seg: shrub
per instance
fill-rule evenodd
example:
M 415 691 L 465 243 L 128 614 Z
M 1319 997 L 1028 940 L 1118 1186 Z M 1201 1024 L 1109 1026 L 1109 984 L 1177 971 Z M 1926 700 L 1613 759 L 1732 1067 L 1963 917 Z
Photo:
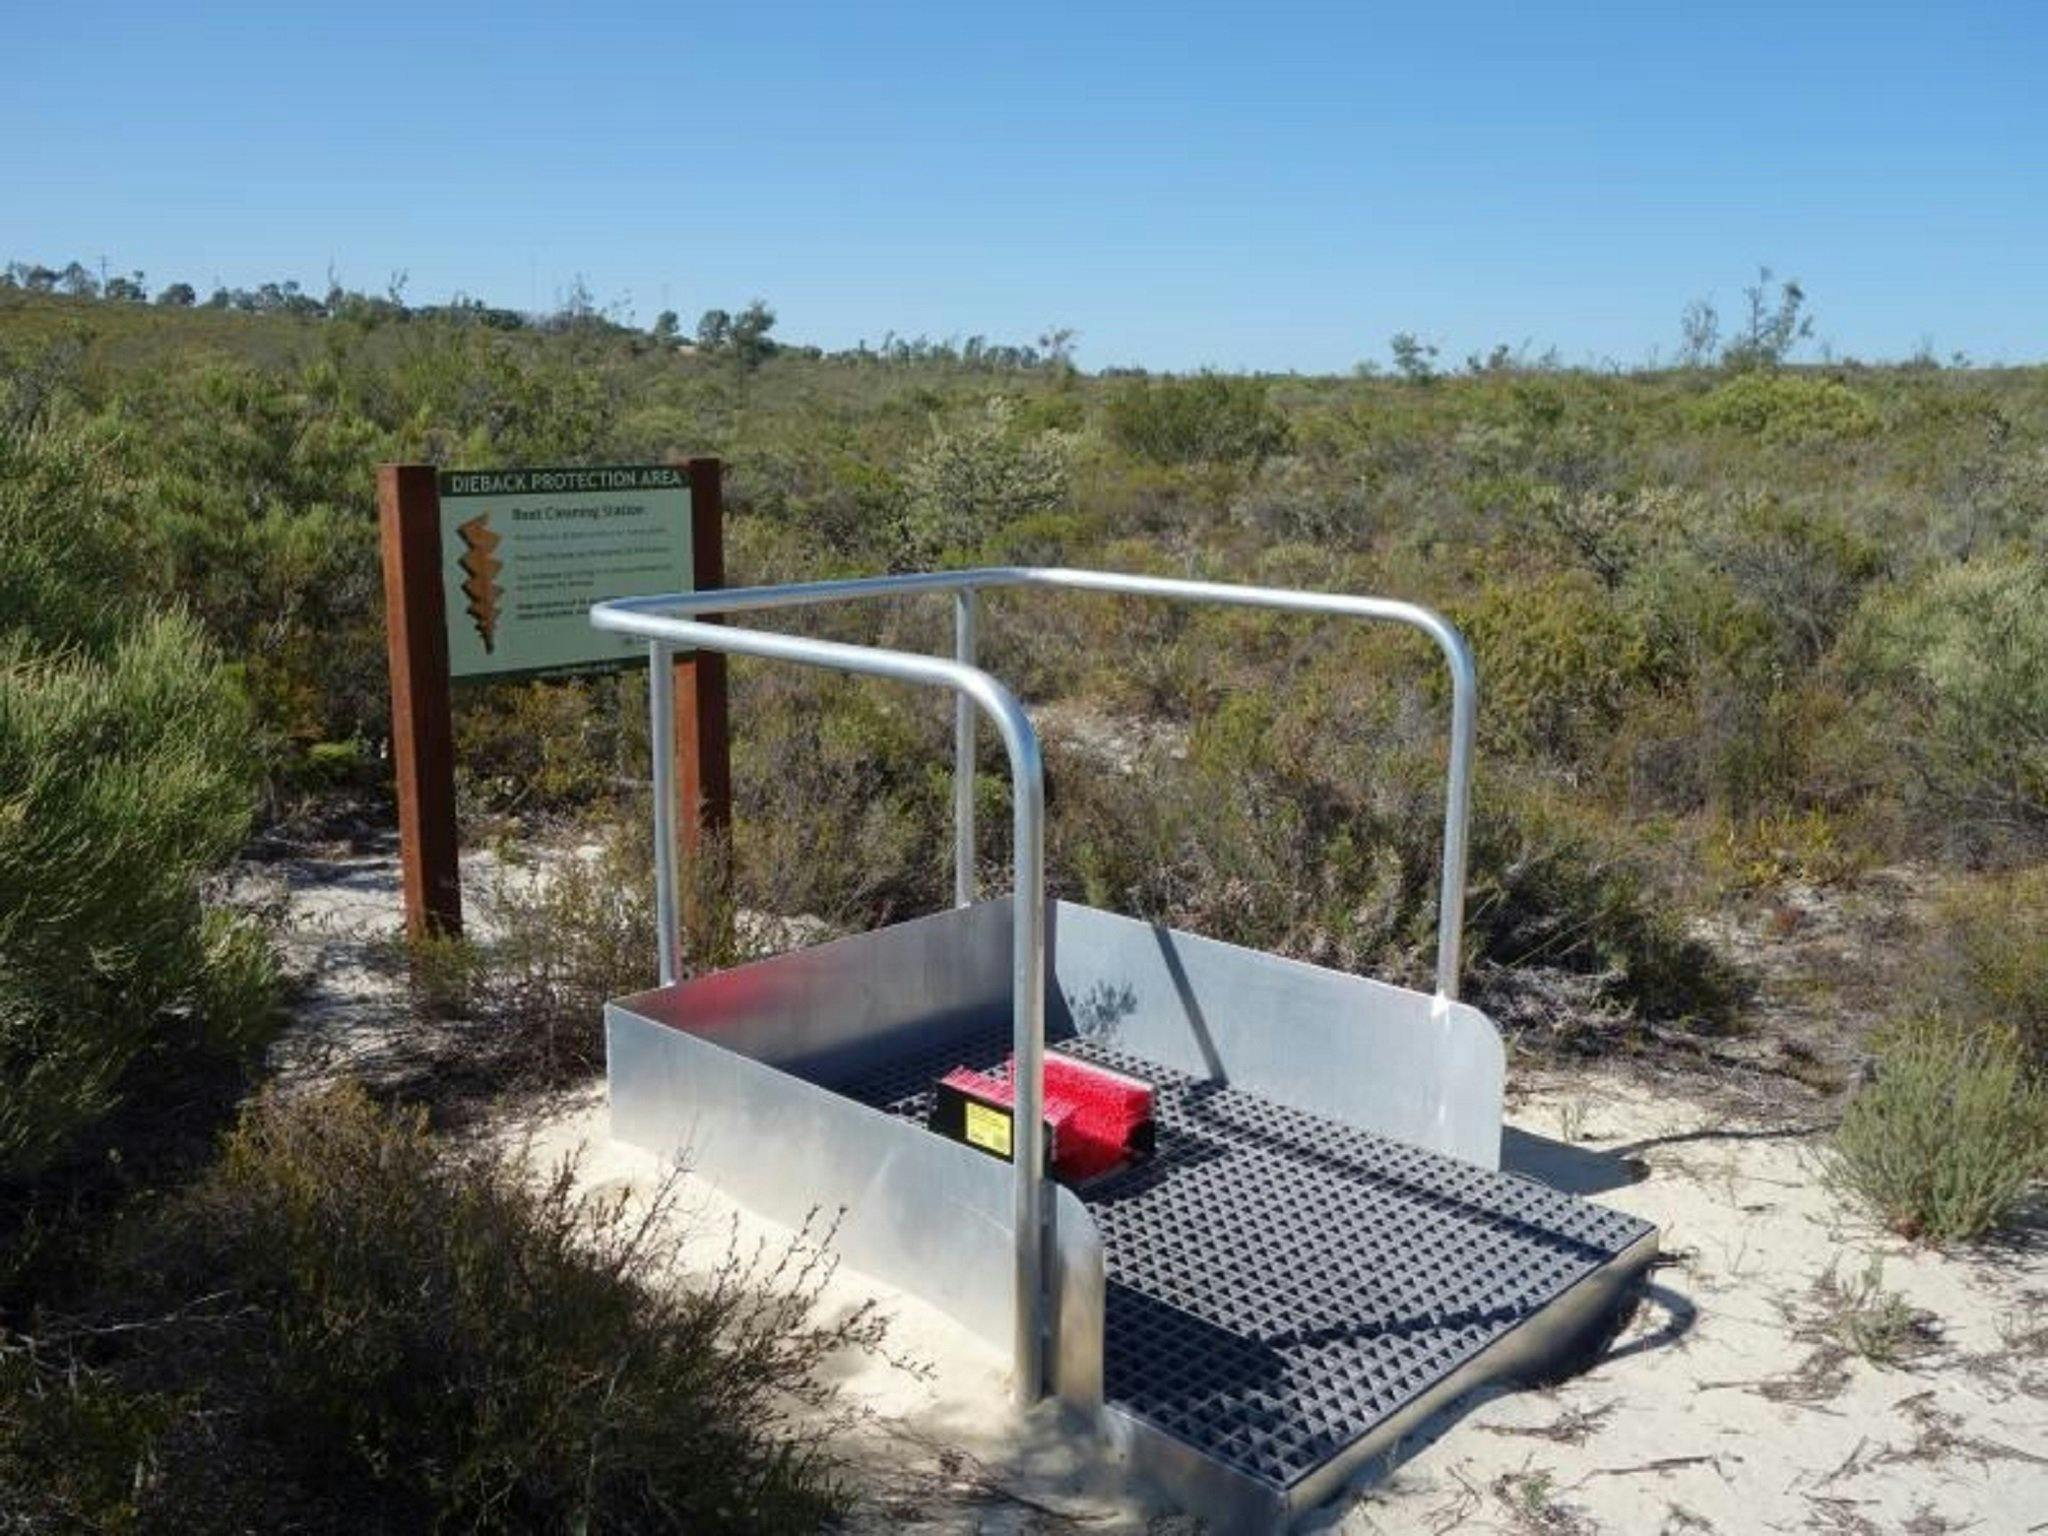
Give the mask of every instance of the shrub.
M 1334 473 L 1304 458 L 1290 457 L 1269 462 L 1233 503 L 1230 510 L 1234 520 L 1271 540 L 1354 547 L 1365 544 L 1381 530 L 1365 478 L 1354 471 Z
M 2012 557 L 1947 567 L 1905 591 L 1886 594 L 1865 609 L 1853 652 L 1873 683 L 1868 702 L 1889 721 L 1926 792 L 1963 840 L 1985 847 L 2018 836 L 2036 843 L 2048 834 L 2048 633 L 2048 557 Z
M 735 832 L 732 853 L 736 887 L 746 904 L 774 913 L 814 915 L 831 924 L 862 927 L 943 905 L 950 884 L 950 707 L 930 690 L 901 688 L 783 668 L 735 669 L 733 715 L 747 725 L 734 739 Z M 991 732 L 983 731 L 984 750 L 994 750 Z
M 133 556 L 99 490 L 100 466 L 76 439 L 51 433 L 15 434 L 0 429 L 0 634 L 26 634 L 47 648 L 84 644 L 100 650 L 117 638 L 125 623 L 120 601 L 138 573 Z
M 1956 1028 L 1936 1018 L 1918 1018 L 1896 1026 L 1880 1044 L 1872 1081 L 1850 1100 L 1835 1138 L 1829 1168 L 1838 1183 L 1901 1235 L 1941 1244 L 1977 1239 L 2008 1221 L 2048 1169 L 2048 1090 L 2033 1080 L 2010 1030 Z
M 611 676 L 509 681 L 458 692 L 453 706 L 459 791 L 464 813 L 515 812 L 531 816 L 578 811 L 611 795 L 633 760 L 644 761 L 645 671 L 630 671 Z
M 1775 662 L 1809 666 L 1829 648 L 1868 585 L 1886 572 L 1886 551 L 1866 532 L 1853 527 L 1838 516 L 1787 503 L 1770 494 L 1744 494 L 1725 515 L 1694 530 L 1691 540 L 1695 555 L 1727 583 L 1737 603 L 1772 640 Z
M 801 1406 L 824 1426 L 833 1394 L 820 1368 L 838 1350 L 876 1345 L 880 1329 L 865 1309 L 825 1326 L 811 1312 L 828 1269 L 813 1246 L 793 1246 L 779 1266 L 735 1257 L 706 1280 L 682 1281 L 668 1222 L 676 1215 L 673 1185 L 635 1212 L 623 1196 L 580 1198 L 568 1163 L 541 1177 L 514 1161 L 455 1154 L 427 1134 L 421 1114 L 381 1112 L 356 1088 L 290 1100 L 270 1096 L 249 1109 L 215 1167 L 192 1189 L 142 1217 L 124 1236 L 71 1329 L 55 1327 L 0 1354 L 0 1521 L 11 1528 L 572 1531 L 780 1532 L 818 1527 L 841 1503 L 824 1439 L 791 1416 Z
M 1718 1027 L 1725 1024 L 1739 991 L 1738 978 L 1708 946 L 1687 936 L 1679 912 L 1638 855 L 1628 851 L 1597 817 L 1550 793 L 1521 789 L 1497 779 L 1478 790 L 1467 902 L 1467 953 L 1475 970 L 1496 974 L 1495 988 L 1511 996 L 1521 975 L 1551 971 L 1598 981 L 1597 997 L 1637 1017 Z M 1567 1017 L 1543 1021 L 1560 1041 L 1583 1044 L 1587 1019 Z
M 1767 372 L 1748 372 L 1729 381 L 1702 398 L 1694 409 L 1695 419 L 1703 426 L 1733 430 L 1757 437 L 1769 445 L 1815 445 L 1869 437 L 1881 423 L 1876 409 L 1866 397 L 1837 380 Z
M 0 974 L 0 1181 L 31 1179 L 64 1156 L 147 1072 L 158 1081 L 195 1061 L 244 1059 L 264 1038 L 270 1018 L 270 959 L 260 936 L 245 923 L 205 908 L 202 877 L 236 851 L 247 829 L 252 801 L 248 711 L 187 620 L 167 617 L 147 623 L 104 655 L 36 656 L 20 633 L 0 641 Z
M 1430 976 L 1440 853 L 1440 782 L 1434 754 L 1409 750 L 1380 754 L 1368 767 L 1353 749 L 1323 759 L 1349 768 L 1332 779 L 1302 772 L 1302 755 L 1282 745 L 1292 728 L 1260 697 L 1239 694 L 1197 726 L 1186 765 L 1154 753 L 1130 776 L 1052 758 L 1051 872 L 1056 883 L 1081 899 L 1229 941 L 1419 985 Z M 1719 1022 L 1734 997 L 1733 978 L 1703 945 L 1691 941 L 1641 865 L 1559 804 L 1493 782 L 1478 794 L 1467 911 L 1467 964 L 1481 987 L 1507 995 L 1539 973 L 1585 980 L 1570 995 L 1597 1005 L 1599 1017 L 1556 1017 L 1518 1006 L 1512 1022 L 1541 1023 L 1560 1037 L 1578 1037 L 1590 1022 L 1623 1027 L 1639 1016 Z
M 1619 605 L 1595 578 L 1583 572 L 1569 572 L 1534 580 L 1492 583 L 1457 615 L 1474 648 L 1487 701 L 1480 721 L 1495 745 L 1517 753 L 1572 760 L 1612 734 L 1633 692 L 1654 682 L 1653 656 L 1645 629 L 1631 611 Z
M 905 477 L 907 492 L 903 562 L 910 565 L 926 563 L 947 550 L 975 549 L 1015 521 L 1056 510 L 1066 502 L 1069 490 L 1071 439 L 1056 431 L 1022 434 L 1014 427 L 1015 403 L 1004 396 L 990 397 L 979 416 L 958 427 L 935 426 L 931 440 L 911 459 Z
M 1268 401 L 1266 383 L 1261 379 L 1205 373 L 1185 378 L 1133 379 L 1121 384 L 1110 395 L 1105 408 L 1106 428 L 1113 443 L 1161 465 L 1254 462 L 1285 449 L 1290 436 L 1287 420 Z
M 1598 488 L 1574 494 L 1561 485 L 1544 483 L 1516 488 L 1517 520 L 1545 553 L 1562 565 L 1584 567 L 1610 588 L 1617 587 L 1648 555 L 1671 542 L 1702 515 L 1701 498 L 1678 487 L 1648 486 L 1626 495 Z
M 2036 1069 L 2048 1069 L 2048 868 L 2039 867 L 1961 887 L 1947 895 L 1938 908 L 1936 918 L 1938 937 L 1934 981 L 1940 1005 L 1969 1021 L 2013 1030 Z
M 573 1081 L 603 1068 L 605 1002 L 657 984 L 652 864 L 645 804 L 612 809 L 593 842 L 551 848 L 541 857 L 508 844 L 496 848 L 498 866 L 469 936 L 406 942 L 404 955 L 413 1002 L 424 1021 L 455 1021 L 446 1043 L 470 1080 L 494 1086 L 538 1086 Z M 735 964 L 744 957 L 727 883 L 727 850 L 713 845 L 680 871 L 688 920 L 682 933 L 681 975 Z

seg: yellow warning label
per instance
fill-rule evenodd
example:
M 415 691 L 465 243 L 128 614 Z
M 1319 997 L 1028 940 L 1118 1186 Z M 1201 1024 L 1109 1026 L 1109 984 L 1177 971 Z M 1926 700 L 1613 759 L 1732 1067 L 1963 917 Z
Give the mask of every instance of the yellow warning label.
M 970 1101 L 965 1104 L 965 1139 L 971 1144 L 1006 1158 L 1012 1156 L 1012 1120 L 1008 1112 Z

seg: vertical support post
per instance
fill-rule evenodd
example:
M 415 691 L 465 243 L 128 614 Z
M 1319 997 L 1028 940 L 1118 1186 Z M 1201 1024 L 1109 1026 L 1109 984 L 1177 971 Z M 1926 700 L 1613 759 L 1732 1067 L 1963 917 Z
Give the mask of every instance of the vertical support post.
M 675 665 L 673 648 L 658 640 L 649 643 L 649 695 L 657 939 L 660 985 L 674 985 L 680 973 L 680 916 L 678 898 L 677 812 L 678 804 L 676 681 L 680 668 Z
M 1452 677 L 1452 721 L 1444 816 L 1441 881 L 1438 916 L 1437 994 L 1454 1002 L 1460 994 L 1471 790 L 1476 749 L 1476 720 L 1478 687 L 1476 663 L 1461 632 L 1438 620 L 1438 628 L 1432 631 L 1444 651 Z
M 692 873 L 677 910 L 678 922 L 688 922 L 694 931 L 702 915 L 697 908 L 698 894 L 705 889 L 700 862 L 707 843 L 722 844 L 730 830 L 731 788 L 726 657 L 716 652 L 694 651 L 676 655 L 672 650 L 675 696 L 672 727 L 660 738 L 672 742 L 678 771 L 672 789 L 683 863 Z M 693 589 L 714 590 L 724 586 L 722 490 L 722 462 L 716 457 L 697 457 L 686 462 L 691 491 Z M 664 984 L 676 979 L 665 973 Z
M 1008 753 L 1013 801 L 1012 987 L 1013 1033 L 1014 1295 L 1013 1396 L 1026 1407 L 1042 1396 L 1049 1310 L 1044 1282 L 1048 1231 L 1044 1175 L 1043 1082 L 1047 960 L 1044 840 L 1044 778 L 1041 748 L 1028 717 L 1012 695 L 991 680 L 982 701 L 990 710 Z
M 955 755 L 953 779 L 955 862 L 955 907 L 971 906 L 976 896 L 977 851 L 975 791 L 975 748 L 978 712 L 975 702 L 963 693 L 956 696 Z M 964 666 L 976 666 L 978 593 L 970 587 L 955 592 L 955 659 Z
M 410 939 L 462 934 L 456 817 L 450 671 L 443 581 L 437 472 L 432 465 L 381 464 L 376 473 L 392 706 L 391 736 L 400 832 L 404 911 Z

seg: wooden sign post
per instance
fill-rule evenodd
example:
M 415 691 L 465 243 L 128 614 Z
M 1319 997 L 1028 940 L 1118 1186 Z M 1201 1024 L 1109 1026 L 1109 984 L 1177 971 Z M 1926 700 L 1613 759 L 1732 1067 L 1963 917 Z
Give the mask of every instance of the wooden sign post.
M 408 937 L 459 936 L 462 932 L 451 689 L 458 678 L 558 675 L 634 665 L 638 644 L 588 628 L 589 604 L 611 597 L 714 588 L 723 585 L 722 466 L 717 458 L 695 458 L 683 465 L 447 472 L 424 465 L 380 465 L 377 480 L 392 701 L 392 745 L 399 816 L 405 917 Z M 731 793 L 724 657 L 690 652 L 675 659 L 679 843 L 686 862 L 730 828 Z M 687 489 L 687 512 L 671 505 Z

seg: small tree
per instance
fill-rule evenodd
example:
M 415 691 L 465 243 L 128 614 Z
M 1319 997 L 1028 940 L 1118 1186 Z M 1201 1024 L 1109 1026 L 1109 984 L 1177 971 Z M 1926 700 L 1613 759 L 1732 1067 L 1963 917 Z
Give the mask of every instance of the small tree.
M 756 298 L 731 321 L 730 347 L 741 367 L 750 369 L 757 366 L 776 350 L 776 344 L 769 336 L 778 318 L 763 300 Z
M 1056 371 L 1064 373 L 1072 371 L 1074 346 L 1079 333 L 1071 327 L 1055 326 L 1049 328 L 1038 337 L 1037 346 L 1050 366 Z
M 1396 369 L 1407 382 L 1420 385 L 1433 382 L 1436 378 L 1435 361 L 1439 354 L 1439 347 L 1423 342 L 1412 333 L 1402 332 L 1392 337 L 1389 343 Z
M 1800 342 L 1812 336 L 1813 320 L 1805 311 L 1806 295 L 1796 279 L 1779 284 L 1773 293 L 1773 271 L 1768 267 L 1760 267 L 1757 283 L 1744 290 L 1746 311 L 1743 331 L 1725 350 L 1721 359 L 1727 367 L 1741 371 L 1778 368 Z
M 1680 364 L 1693 369 L 1705 367 L 1715 359 L 1720 339 L 1720 323 L 1718 311 L 1709 298 L 1697 298 L 1687 305 L 1681 316 Z
M 730 358 L 744 370 L 752 370 L 778 349 L 770 334 L 777 321 L 775 313 L 764 301 L 757 298 L 736 315 L 722 309 L 707 310 L 700 318 L 697 328 L 697 346 L 701 352 Z
M 185 308 L 193 307 L 198 297 L 192 284 L 185 282 L 176 282 L 166 286 L 157 296 L 156 303 L 162 306 Z
M 678 342 L 680 325 L 678 313 L 672 309 L 662 311 L 656 318 L 651 333 L 654 340 L 662 345 L 671 346 Z

